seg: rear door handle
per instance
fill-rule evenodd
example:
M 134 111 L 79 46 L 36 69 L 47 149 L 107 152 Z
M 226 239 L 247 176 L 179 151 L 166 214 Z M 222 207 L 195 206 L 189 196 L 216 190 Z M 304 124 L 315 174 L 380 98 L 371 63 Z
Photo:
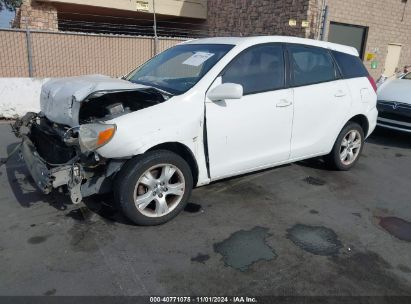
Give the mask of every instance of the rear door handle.
M 292 104 L 292 102 L 288 100 L 282 99 L 284 100 L 280 100 L 276 105 L 277 108 L 281 108 L 291 106 Z
M 342 97 L 346 96 L 346 93 L 344 91 L 340 90 L 339 90 L 335 93 L 335 97 Z

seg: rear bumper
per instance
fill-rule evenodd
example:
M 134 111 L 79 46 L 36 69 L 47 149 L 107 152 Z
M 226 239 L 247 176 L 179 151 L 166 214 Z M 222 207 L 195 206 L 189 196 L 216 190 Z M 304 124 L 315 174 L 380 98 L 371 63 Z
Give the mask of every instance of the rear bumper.
M 377 108 L 372 108 L 367 114 L 368 121 L 369 123 L 368 134 L 366 134 L 366 137 L 370 136 L 375 129 L 377 125 L 377 122 L 378 112 Z

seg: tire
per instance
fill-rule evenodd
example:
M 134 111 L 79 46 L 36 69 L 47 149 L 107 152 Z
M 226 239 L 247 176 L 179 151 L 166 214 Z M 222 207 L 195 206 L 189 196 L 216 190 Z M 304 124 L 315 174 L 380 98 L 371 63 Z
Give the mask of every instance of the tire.
M 347 171 L 353 167 L 358 161 L 362 152 L 364 145 L 364 132 L 361 126 L 354 122 L 348 122 L 344 127 L 337 138 L 332 150 L 328 155 L 324 158 L 328 166 L 332 169 L 340 171 Z M 348 154 L 343 154 L 345 150 Z M 354 136 L 351 134 L 355 134 L 355 138 L 351 136 Z
M 178 155 L 172 152 L 164 150 L 149 151 L 132 159 L 125 164 L 117 176 L 115 182 L 114 191 L 115 201 L 126 217 L 136 224 L 143 226 L 150 226 L 163 224 L 171 220 L 184 209 L 191 194 L 193 186 L 193 178 L 191 170 L 186 161 Z

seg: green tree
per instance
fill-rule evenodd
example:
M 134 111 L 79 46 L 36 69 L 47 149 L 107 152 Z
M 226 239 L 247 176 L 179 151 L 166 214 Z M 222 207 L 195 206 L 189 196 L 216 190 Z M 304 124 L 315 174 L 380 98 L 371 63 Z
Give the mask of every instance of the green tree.
M 14 11 L 21 5 L 22 1 L 23 0 L 0 0 L 0 11 L 6 9 L 10 11 Z

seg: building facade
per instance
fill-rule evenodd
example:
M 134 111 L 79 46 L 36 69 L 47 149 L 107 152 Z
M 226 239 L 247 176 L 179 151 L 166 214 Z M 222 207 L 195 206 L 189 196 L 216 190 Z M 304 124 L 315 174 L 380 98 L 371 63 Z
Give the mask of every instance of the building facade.
M 375 78 L 382 74 L 386 76 L 390 76 L 394 73 L 396 68 L 401 70 L 404 66 L 411 65 L 411 5 L 411 1 L 403 0 L 367 0 L 363 1 L 351 0 L 327 0 L 327 4 L 329 9 L 326 34 L 325 38 L 330 41 L 340 43 L 349 44 L 357 47 L 367 67 Z
M 390 76 L 397 70 L 411 64 L 411 2 L 407 0 L 299 0 L 209 0 L 207 24 L 211 35 L 227 34 L 240 35 L 289 35 L 323 40 L 349 45 L 356 47 L 370 72 L 373 77 L 377 78 L 381 75 Z
M 203 26 L 207 18 L 207 0 L 23 0 L 21 7 L 17 10 L 13 25 L 13 27 L 52 31 L 68 31 L 125 34 L 153 35 L 153 14 L 155 11 L 159 31 L 161 35 L 182 36 L 187 32 L 191 34 L 198 30 L 204 30 Z
M 126 32 L 118 32 L 128 34 L 132 33 L 152 35 L 153 14 L 155 10 L 159 28 L 159 35 L 181 37 L 225 36 L 272 35 L 289 35 L 315 39 L 321 39 L 356 47 L 373 77 L 377 78 L 382 74 L 390 76 L 398 69 L 411 64 L 411 5 L 408 0 L 260 0 L 24 0 L 22 7 L 18 10 L 14 27 L 27 27 L 35 29 L 56 31 L 63 30 L 98 32 L 103 28 L 109 28 L 106 32 L 115 26 L 121 29 L 125 28 Z

